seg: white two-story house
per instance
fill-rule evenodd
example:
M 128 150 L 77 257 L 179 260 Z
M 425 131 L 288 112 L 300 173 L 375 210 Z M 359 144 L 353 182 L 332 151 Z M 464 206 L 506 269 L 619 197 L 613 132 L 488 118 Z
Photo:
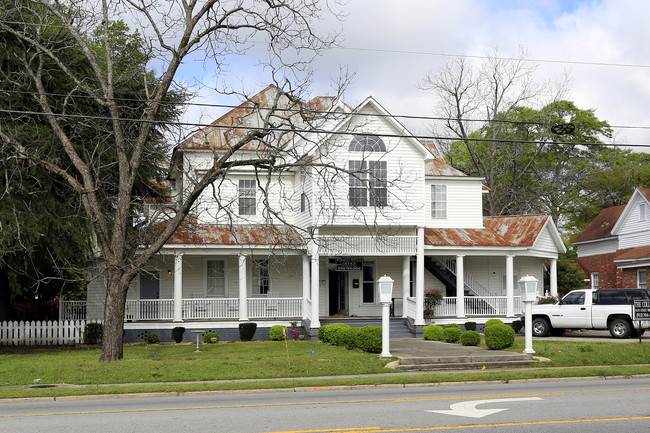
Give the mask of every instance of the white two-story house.
M 161 329 L 179 326 L 215 329 L 233 328 L 243 321 L 270 323 L 296 321 L 309 331 L 319 328 L 321 318 L 380 316 L 377 281 L 383 274 L 393 278 L 393 315 L 405 318 L 414 330 L 424 325 L 424 292 L 438 289 L 445 297 L 434 313 L 437 320 L 447 318 L 458 323 L 494 317 L 514 318 L 521 314 L 518 279 L 527 274 L 537 278 L 542 295 L 545 263 L 550 267 L 550 291 L 557 293 L 556 260 L 565 250 L 555 225 L 548 215 L 483 217 L 482 210 L 483 179 L 466 175 L 446 164 L 433 145 L 425 145 L 414 137 L 371 96 L 356 107 L 321 98 L 305 105 L 329 112 L 313 131 L 304 124 L 294 132 L 278 127 L 284 134 L 274 143 L 250 143 L 226 158 L 237 162 L 223 179 L 205 190 L 192 213 L 133 284 L 127 300 L 126 330 Z M 259 126 L 263 114 L 253 115 L 253 106 L 260 107 L 277 97 L 277 88 L 271 86 L 175 147 L 173 158 L 172 201 L 189 188 L 216 159 L 225 157 L 245 128 Z M 285 151 L 286 169 L 270 173 L 245 163 L 277 148 Z M 103 279 L 97 278 L 89 286 L 86 310 L 88 319 L 101 319 L 104 292 Z M 70 302 L 63 310 L 73 311 Z

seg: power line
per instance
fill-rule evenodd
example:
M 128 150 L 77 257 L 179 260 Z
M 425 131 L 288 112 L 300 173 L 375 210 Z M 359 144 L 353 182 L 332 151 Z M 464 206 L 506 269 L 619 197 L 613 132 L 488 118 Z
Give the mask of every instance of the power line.
M 318 115 L 328 115 L 337 116 L 340 114 L 329 111 L 318 110 L 307 108 L 303 109 L 275 107 L 271 108 L 255 105 L 254 101 L 246 101 L 239 105 L 217 104 L 190 102 L 158 101 L 145 99 L 127 98 L 110 98 L 101 96 L 80 95 L 76 95 L 53 93 L 43 93 L 26 91 L 8 90 L 0 89 L 0 93 L 32 95 L 43 95 L 53 97 L 61 97 L 66 98 L 111 101 L 142 103 L 160 102 L 161 104 L 203 107 L 210 108 L 226 108 L 230 109 L 243 108 L 273 111 L 297 114 L 303 113 Z M 355 113 L 355 116 L 375 118 L 395 118 L 411 120 L 446 121 L 457 121 L 457 119 L 448 117 L 392 114 L 369 113 Z M 519 121 L 500 119 L 459 119 L 464 122 L 497 123 L 519 125 L 554 126 L 554 123 L 526 121 Z M 650 126 L 608 125 L 609 128 L 626 129 L 646 129 L 650 130 Z M 248 103 L 253 104 L 249 107 L 244 105 Z M 576 126 L 584 126 L 577 123 Z
M 150 123 L 158 125 L 169 125 L 186 127 L 213 128 L 236 130 L 306 134 L 313 134 L 326 136 L 331 135 L 362 136 L 367 136 L 368 132 L 333 131 L 314 129 L 304 129 L 272 126 L 266 127 L 261 127 L 237 125 L 221 125 L 186 122 L 154 120 L 115 118 L 107 116 L 94 116 L 56 113 L 52 114 L 32 111 L 0 109 L 0 112 L 10 114 L 33 115 L 49 117 L 113 121 L 118 121 L 138 123 Z M 489 139 L 481 138 L 468 138 L 467 141 L 478 142 L 489 142 L 517 144 L 549 144 L 616 147 L 650 147 L 650 144 L 608 143 L 570 142 L 546 140 Z M 414 138 L 418 140 L 463 141 L 461 138 L 430 135 L 392 134 L 382 134 L 381 137 L 392 138 Z

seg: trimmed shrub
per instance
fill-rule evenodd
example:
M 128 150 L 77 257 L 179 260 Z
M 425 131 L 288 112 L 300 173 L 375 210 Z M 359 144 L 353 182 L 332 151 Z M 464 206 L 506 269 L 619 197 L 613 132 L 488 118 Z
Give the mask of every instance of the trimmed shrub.
M 269 335 L 270 340 L 275 341 L 281 341 L 285 339 L 284 333 L 283 335 L 283 329 L 287 336 L 289 332 L 286 327 L 285 327 L 281 325 L 275 325 L 270 328 Z
M 471 322 L 466 322 L 464 325 L 466 331 L 476 331 L 477 323 L 475 322 L 473 322 L 469 321 Z
M 103 331 L 103 325 L 99 323 L 88 323 L 85 328 L 83 338 L 84 343 L 89 344 L 97 344 L 102 341 Z
M 329 332 L 328 339 L 329 337 L 329 343 L 335 346 L 346 346 L 347 338 L 349 332 L 350 326 L 346 324 L 335 324 L 339 325 L 331 328 Z
M 511 327 L 503 324 L 499 325 L 495 323 L 490 326 L 486 326 L 484 332 L 486 345 L 490 349 L 497 350 L 509 347 L 514 343 L 515 333 Z
M 241 341 L 251 341 L 255 334 L 257 327 L 257 323 L 252 322 L 239 323 L 239 335 Z
M 485 324 L 485 328 L 488 328 L 489 326 L 496 325 L 504 325 L 504 322 L 499 319 L 489 319 Z
M 181 343 L 182 342 L 185 329 L 184 327 L 174 327 L 171 334 L 173 340 L 177 343 Z
M 357 335 L 357 347 L 366 352 L 375 353 L 381 353 L 382 345 L 382 330 L 381 326 L 376 326 L 369 325 L 360 328 Z
M 214 332 L 208 332 L 203 335 L 203 342 L 206 343 L 211 343 L 211 339 L 214 338 L 218 339 L 215 341 L 220 341 L 220 337 L 218 333 Z
M 455 323 L 452 323 L 444 325 L 444 328 L 456 328 L 460 329 L 460 325 Z
M 151 344 L 155 344 L 160 342 L 160 338 L 158 334 L 153 332 L 151 333 L 147 333 L 145 337 L 145 339 L 146 343 Z
M 337 332 L 341 329 L 348 329 L 349 325 L 341 323 L 333 323 L 335 324 L 326 325 L 319 327 L 318 338 L 325 343 L 331 343 L 331 339 L 333 334 Z
M 512 327 L 515 332 L 515 333 L 519 333 L 523 327 L 523 323 L 522 320 L 516 320 L 512 322 Z
M 350 350 L 358 348 L 358 343 L 359 333 L 361 328 L 357 327 L 350 327 L 345 329 L 338 334 L 340 334 L 346 348 Z
M 461 344 L 464 346 L 478 346 L 481 341 L 481 336 L 477 331 L 469 330 L 462 333 L 460 337 Z
M 423 336 L 425 340 L 440 341 L 443 339 L 443 327 L 436 325 L 428 325 L 423 328 Z
M 451 343 L 455 343 L 460 340 L 462 332 L 458 325 L 452 326 L 447 325 L 443 329 L 443 338 L 445 342 Z

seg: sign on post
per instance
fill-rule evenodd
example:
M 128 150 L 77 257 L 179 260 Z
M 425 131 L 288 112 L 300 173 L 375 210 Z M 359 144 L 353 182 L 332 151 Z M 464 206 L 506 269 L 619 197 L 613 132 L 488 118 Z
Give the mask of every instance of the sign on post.
M 633 299 L 633 320 L 638 321 L 639 338 L 639 342 L 641 342 L 641 336 L 642 324 L 641 322 L 645 320 L 650 320 L 650 300 L 638 299 Z

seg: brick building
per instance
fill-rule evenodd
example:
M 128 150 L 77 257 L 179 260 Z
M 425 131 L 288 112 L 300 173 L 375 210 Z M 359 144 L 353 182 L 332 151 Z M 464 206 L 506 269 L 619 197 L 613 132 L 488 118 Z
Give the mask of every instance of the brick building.
M 572 242 L 576 246 L 578 258 L 577 262 L 589 279 L 591 288 L 647 288 L 647 275 L 650 264 L 650 188 L 637 188 L 627 204 L 604 209 Z

